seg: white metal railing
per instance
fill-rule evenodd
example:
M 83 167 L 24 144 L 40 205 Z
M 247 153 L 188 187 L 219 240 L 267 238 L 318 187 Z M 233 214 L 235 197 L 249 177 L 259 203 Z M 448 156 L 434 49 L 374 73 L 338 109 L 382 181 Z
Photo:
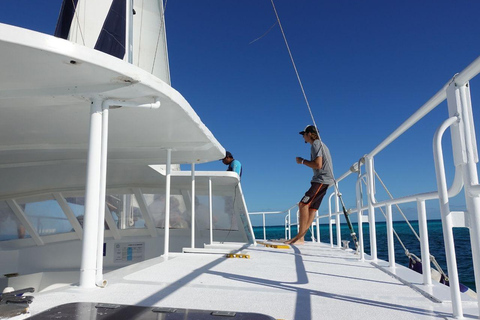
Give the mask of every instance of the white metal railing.
M 295 208 L 296 208 L 297 205 L 293 205 L 293 206 L 286 210 L 282 211 L 271 211 L 269 212 L 265 211 L 255 212 L 251 212 L 247 213 L 251 216 L 259 215 L 263 215 L 262 216 L 263 240 L 267 240 L 266 233 L 266 215 L 284 215 L 285 233 L 285 239 L 290 239 L 291 237 L 291 226 L 294 225 L 298 225 L 298 214 L 297 217 L 297 222 L 293 224 L 291 222 L 291 210 Z
M 416 203 L 419 223 L 421 256 L 423 270 L 423 282 L 426 286 L 431 284 L 429 244 L 425 200 L 439 199 L 452 305 L 453 317 L 462 318 L 463 314 L 452 227 L 469 227 L 476 287 L 480 289 L 480 187 L 477 170 L 478 157 L 469 81 L 480 72 L 480 56 L 464 70 L 458 74 L 373 150 L 357 162 L 346 172 L 337 179 L 338 184 L 354 173 L 358 174 L 355 185 L 356 206 L 347 210 L 349 214 L 356 213 L 359 233 L 359 258 L 365 260 L 362 224 L 368 221 L 370 233 L 370 259 L 377 261 L 377 245 L 375 229 L 375 209 L 385 208 L 386 215 L 389 268 L 395 268 L 395 255 L 393 242 L 392 205 L 408 203 Z M 378 154 L 445 100 L 447 100 L 449 117 L 439 125 L 433 139 L 433 148 L 437 186 L 437 190 L 403 197 L 378 201 L 375 197 L 375 180 L 374 157 Z M 443 159 L 442 138 L 447 128 L 450 128 L 455 169 L 453 184 L 447 189 L 445 169 Z M 330 243 L 333 248 L 333 230 L 332 225 L 336 223 L 337 247 L 341 244 L 340 225 L 340 211 L 337 198 L 334 211 L 330 203 L 335 193 L 329 196 L 329 210 L 327 215 L 317 216 L 316 223 L 321 219 L 328 218 Z M 461 192 L 463 186 L 464 188 L 466 211 L 456 212 L 450 210 L 449 199 Z M 366 198 L 363 194 L 363 184 L 366 191 Z M 480 307 L 480 295 L 477 295 L 478 303 Z M 285 228 L 290 228 L 292 224 L 288 223 Z M 368 212 L 365 217 L 362 212 Z M 365 170 L 362 174 L 362 165 Z

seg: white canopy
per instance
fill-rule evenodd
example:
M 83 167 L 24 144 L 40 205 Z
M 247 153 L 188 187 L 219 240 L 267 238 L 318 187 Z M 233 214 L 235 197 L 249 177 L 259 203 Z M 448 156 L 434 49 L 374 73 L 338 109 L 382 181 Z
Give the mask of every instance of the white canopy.
M 159 109 L 119 108 L 110 110 L 107 187 L 114 185 L 141 184 L 152 180 L 152 171 L 147 165 L 166 163 L 167 149 L 172 149 L 172 163 L 201 163 L 223 158 L 225 151 L 188 103 L 178 92 L 161 80 L 141 69 L 109 55 L 59 38 L 7 25 L 0 24 L 0 98 L 0 199 L 29 193 L 80 188 L 84 186 L 88 145 L 90 105 L 93 99 L 115 99 L 141 104 L 152 103 L 159 98 L 161 105 Z

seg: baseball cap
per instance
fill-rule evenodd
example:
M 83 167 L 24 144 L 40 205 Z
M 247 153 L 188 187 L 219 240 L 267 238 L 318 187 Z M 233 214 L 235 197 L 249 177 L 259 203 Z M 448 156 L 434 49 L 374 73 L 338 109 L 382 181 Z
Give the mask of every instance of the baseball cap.
M 304 130 L 299 132 L 300 135 L 304 135 L 306 133 L 316 133 L 317 131 L 315 127 L 316 126 L 311 125 L 307 125 L 309 126 L 306 126 Z
M 226 151 L 226 154 L 224 158 L 222 159 L 220 160 L 222 160 L 228 157 L 233 158 L 233 155 L 228 151 Z

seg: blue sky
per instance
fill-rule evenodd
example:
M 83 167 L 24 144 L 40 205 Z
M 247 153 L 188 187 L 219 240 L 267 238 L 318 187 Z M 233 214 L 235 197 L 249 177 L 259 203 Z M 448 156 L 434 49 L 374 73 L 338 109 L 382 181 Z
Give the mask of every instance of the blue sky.
M 401 1 L 360 1 L 274 0 L 277 10 L 323 140 L 331 149 L 335 176 L 341 176 L 358 159 L 372 150 L 457 73 L 480 55 L 480 1 L 473 0 Z M 295 204 L 309 185 L 312 170 L 295 163 L 295 156 L 309 157 L 309 149 L 298 132 L 312 122 L 300 89 L 278 25 L 257 42 L 250 43 L 264 34 L 276 21 L 270 0 L 207 0 L 168 0 L 166 11 L 166 23 L 172 85 L 187 99 L 203 121 L 227 150 L 231 151 L 244 167 L 242 184 L 249 211 L 282 210 Z M 442 105 L 374 159 L 376 170 L 396 197 L 436 189 L 431 145 L 434 131 L 447 116 L 446 104 Z M 0 22 L 53 34 L 61 0 L 2 0 L 0 4 Z M 339 185 L 347 206 L 354 206 L 354 177 Z M 480 89 L 480 80 L 472 80 L 471 85 L 475 116 Z M 197 170 L 226 170 L 221 161 L 197 166 Z M 451 155 L 445 157 L 450 182 L 452 177 Z M 439 217 L 435 202 L 431 202 L 430 218 Z M 414 218 L 416 204 L 405 206 L 405 210 Z M 451 201 L 454 208 L 461 208 L 460 198 Z M 384 199 L 386 194 L 378 190 L 377 198 Z M 320 210 L 324 214 L 328 208 L 325 201 Z M 445 150 L 450 150 L 448 136 L 445 140 Z

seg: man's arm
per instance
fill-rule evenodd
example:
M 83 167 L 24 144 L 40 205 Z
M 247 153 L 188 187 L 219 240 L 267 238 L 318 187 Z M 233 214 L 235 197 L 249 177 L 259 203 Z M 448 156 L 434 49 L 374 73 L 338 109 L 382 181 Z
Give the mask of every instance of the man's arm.
M 312 161 L 307 160 L 297 156 L 296 161 L 299 164 L 303 164 L 313 169 L 321 169 L 323 164 L 323 157 L 318 157 L 316 158 Z
M 234 172 L 235 172 L 240 176 L 241 169 L 241 165 L 238 161 L 234 161 L 232 164 L 232 168 Z

